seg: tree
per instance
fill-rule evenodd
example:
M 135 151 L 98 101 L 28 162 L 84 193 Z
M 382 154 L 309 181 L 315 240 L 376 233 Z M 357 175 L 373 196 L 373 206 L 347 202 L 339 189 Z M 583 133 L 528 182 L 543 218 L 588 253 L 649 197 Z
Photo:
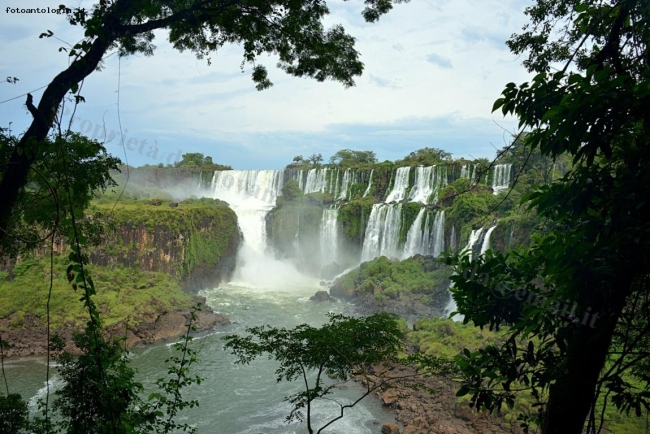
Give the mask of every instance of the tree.
M 56 231 L 58 235 L 67 236 L 71 225 L 71 212 L 80 221 L 95 192 L 115 185 L 108 171 L 118 169 L 119 159 L 108 155 L 102 144 L 76 133 L 72 133 L 66 138 L 46 139 L 42 144 L 42 159 L 33 163 L 31 172 L 27 179 L 27 183 L 21 192 L 20 199 L 15 205 L 13 215 L 7 223 L 7 231 L 13 236 L 4 238 L 0 236 L 0 252 L 7 255 L 15 255 L 24 250 L 40 246 L 44 233 L 51 234 Z M 0 129 L 0 166 L 6 167 L 18 141 L 15 137 L 6 134 L 4 129 Z M 87 229 L 87 237 L 98 230 L 90 218 L 81 224 Z
M 219 166 L 214 164 L 211 156 L 205 156 L 201 153 L 187 153 L 183 154 L 181 160 L 174 163 L 174 167 L 195 167 L 199 168 L 209 166 Z
M 259 90 L 270 87 L 272 83 L 264 66 L 257 61 L 260 55 L 273 54 L 278 57 L 278 66 L 288 74 L 298 77 L 310 77 L 320 81 L 331 79 L 349 86 L 354 85 L 354 78 L 362 73 L 363 66 L 354 47 L 355 40 L 339 24 L 327 30 L 322 23 L 329 11 L 325 2 L 304 0 L 234 0 L 230 1 L 202 0 L 154 2 L 126 0 L 102 0 L 91 7 L 70 9 L 67 17 L 71 25 L 83 27 L 84 38 L 68 51 L 70 58 L 69 67 L 57 75 L 46 88 L 38 105 L 34 105 L 32 94 L 27 95 L 26 106 L 33 118 L 32 123 L 13 148 L 0 180 L 0 243 L 6 238 L 10 219 L 34 164 L 44 159 L 50 148 L 42 145 L 55 122 L 61 122 L 61 106 L 68 92 L 73 93 L 75 104 L 85 100 L 79 93 L 79 83 L 101 66 L 102 59 L 111 50 L 116 50 L 120 56 L 139 54 L 152 55 L 155 48 L 153 42 L 156 30 L 168 30 L 169 41 L 177 50 L 189 50 L 211 63 L 211 54 L 230 42 L 243 46 L 243 61 L 252 66 L 252 78 Z M 401 0 L 366 0 L 362 15 L 367 22 L 375 22 Z M 39 37 L 52 37 L 53 33 L 48 31 Z
M 256 358 L 266 354 L 281 364 L 276 373 L 278 382 L 300 380 L 304 382 L 304 390 L 296 393 L 285 398 L 293 407 L 286 419 L 289 422 L 306 419 L 309 434 L 320 433 L 327 427 L 344 416 L 344 410 L 352 407 L 385 383 L 382 379 L 369 382 L 361 397 L 350 404 L 339 404 L 340 412 L 337 416 L 326 422 L 316 431 L 311 416 L 313 402 L 319 399 L 325 399 L 336 390 L 337 383 L 326 384 L 325 375 L 344 381 L 356 376 L 368 377 L 373 364 L 397 362 L 398 353 L 403 347 L 404 332 L 400 326 L 395 315 L 382 312 L 366 317 L 354 318 L 341 315 L 330 314 L 329 322 L 318 329 L 303 323 L 291 330 L 266 326 L 247 328 L 248 336 L 229 335 L 225 337 L 226 346 L 237 358 L 236 363 L 247 364 Z
M 472 404 L 490 409 L 513 403 L 516 385 L 528 389 L 541 404 L 540 425 L 545 434 L 599 432 L 605 410 L 596 408 L 599 396 L 625 414 L 650 409 L 650 307 L 648 286 L 650 251 L 650 174 L 647 168 L 650 161 L 650 55 L 650 6 L 647 1 L 539 0 L 525 11 L 532 20 L 523 33 L 513 36 L 508 43 L 514 53 L 528 55 L 523 64 L 536 75 L 530 83 L 508 84 L 493 108 L 520 118 L 520 125 L 529 128 L 525 141 L 531 152 L 539 149 L 544 156 L 555 158 L 567 152 L 574 165 L 564 177 L 552 184 L 540 186 L 523 200 L 544 219 L 549 230 L 533 239 L 531 247 L 512 254 L 494 253 L 472 261 L 471 268 L 480 279 L 463 277 L 462 271 L 470 266 L 468 258 L 449 261 L 457 264 L 454 295 L 460 313 L 480 327 L 496 328 L 508 324 L 509 337 L 502 345 L 490 345 L 480 351 L 459 355 L 458 361 L 465 374 L 461 394 L 471 394 Z
M 452 155 L 450 153 L 440 149 L 426 147 L 410 153 L 408 156 L 404 157 L 404 159 L 396 161 L 396 165 L 400 166 L 413 165 L 417 165 L 430 166 L 442 163 L 451 159 Z
M 318 165 L 318 164 L 322 163 L 323 159 L 322 155 L 320 153 L 318 154 L 313 154 L 309 157 L 309 161 L 314 165 Z
M 360 151 L 344 149 L 335 153 L 330 159 L 330 164 L 335 164 L 346 167 L 364 165 L 377 164 L 377 159 L 375 153 L 372 151 Z

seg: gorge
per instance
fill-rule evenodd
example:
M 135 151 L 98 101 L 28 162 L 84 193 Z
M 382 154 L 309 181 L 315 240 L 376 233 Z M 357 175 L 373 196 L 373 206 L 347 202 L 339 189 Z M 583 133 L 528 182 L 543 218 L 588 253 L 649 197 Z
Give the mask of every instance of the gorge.
M 434 165 L 399 167 L 385 163 L 359 168 L 314 167 L 301 169 L 189 171 L 153 168 L 131 169 L 132 186 L 139 185 L 115 206 L 111 197 L 96 207 L 110 216 L 119 229 L 90 254 L 95 267 L 117 269 L 130 265 L 143 270 L 157 270 L 174 277 L 185 290 L 200 291 L 210 309 L 229 318 L 232 324 L 220 327 L 199 338 L 203 362 L 199 369 L 205 380 L 201 388 L 192 388 L 189 393 L 201 399 L 201 408 L 186 413 L 203 433 L 217 426 L 228 427 L 228 432 L 248 433 L 265 432 L 273 433 L 300 432 L 300 426 L 286 426 L 283 421 L 288 407 L 276 403 L 283 392 L 267 375 L 274 368 L 269 361 L 250 367 L 235 367 L 230 356 L 221 350 L 220 337 L 224 333 L 243 333 L 246 327 L 268 323 L 290 327 L 305 322 L 316 324 L 324 322 L 328 312 L 355 314 L 366 308 L 396 309 L 412 319 L 447 314 L 455 309 L 447 291 L 449 273 L 431 260 L 444 252 L 466 246 L 479 253 L 486 250 L 491 241 L 501 247 L 515 243 L 514 236 L 527 236 L 517 228 L 517 216 L 487 212 L 500 197 L 491 185 L 507 186 L 512 169 L 497 165 L 485 176 L 474 163 L 443 163 Z M 376 423 L 394 420 L 377 401 L 366 400 L 330 431 L 348 433 L 377 433 Z M 336 296 L 343 299 L 341 303 L 313 303 L 308 297 L 330 285 L 345 285 L 341 274 L 363 263 L 391 270 L 392 276 L 370 273 L 346 289 L 362 296 L 349 302 L 340 290 Z M 134 362 L 150 387 L 170 346 L 159 344 L 135 351 Z M 40 363 L 10 361 L 10 383 L 36 396 L 43 393 L 42 380 L 20 380 L 39 370 Z M 409 281 L 421 272 L 436 283 L 425 290 L 418 281 Z M 325 405 L 316 411 L 317 418 L 327 418 L 332 410 Z M 351 384 L 341 391 L 348 400 L 358 393 Z M 370 289 L 362 283 L 380 277 L 383 281 Z M 399 261 L 416 256 L 401 272 Z M 186 218 L 182 214 L 193 207 L 197 210 Z M 56 390 L 56 375 L 51 384 Z M 399 273 L 408 280 L 399 281 Z

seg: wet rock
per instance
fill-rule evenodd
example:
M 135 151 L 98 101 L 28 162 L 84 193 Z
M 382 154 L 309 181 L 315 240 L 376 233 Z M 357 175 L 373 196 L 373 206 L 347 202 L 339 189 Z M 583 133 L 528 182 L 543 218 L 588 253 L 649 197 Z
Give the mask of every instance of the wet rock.
M 326 291 L 320 290 L 322 291 L 317 291 L 311 298 L 310 296 L 310 300 L 318 302 L 330 301 L 330 296 Z
M 389 422 L 382 425 L 381 432 L 383 434 L 399 434 L 399 429 L 398 427 L 395 423 Z

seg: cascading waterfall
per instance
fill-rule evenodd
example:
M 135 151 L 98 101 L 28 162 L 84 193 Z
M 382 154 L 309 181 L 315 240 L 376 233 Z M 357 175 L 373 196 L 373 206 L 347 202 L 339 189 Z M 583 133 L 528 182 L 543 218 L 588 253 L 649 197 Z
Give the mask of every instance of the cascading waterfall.
M 512 164 L 498 164 L 494 166 L 493 172 L 492 187 L 494 194 L 497 194 L 506 189 L 509 188 L 511 175 Z
M 423 206 L 420 210 L 409 230 L 407 236 L 401 255 L 402 260 L 417 254 L 431 255 L 437 258 L 444 249 L 444 221 L 445 223 L 444 211 L 437 212 L 431 224 L 430 217 L 432 213 L 427 211 Z
M 455 253 L 457 249 L 457 241 L 456 237 L 455 226 L 452 226 L 450 236 L 450 251 L 451 249 L 452 253 Z
M 321 262 L 322 266 L 330 264 L 338 259 L 338 229 L 337 225 L 338 209 L 324 209 L 320 224 L 320 242 Z
M 391 191 L 386 198 L 385 203 L 396 202 L 402 201 L 405 197 L 407 188 L 409 187 L 409 177 L 410 167 L 402 167 L 397 169 L 395 176 L 395 181 L 393 187 Z
M 474 257 L 474 253 L 477 249 L 480 255 L 484 254 L 489 248 L 491 232 L 496 228 L 496 224 L 484 232 L 484 228 L 480 228 L 476 230 L 472 230 L 467 245 L 463 250 L 464 254 L 469 255 L 470 262 Z M 456 311 L 457 307 L 456 303 L 450 292 L 450 300 L 444 310 L 447 314 Z M 463 321 L 463 315 L 456 315 L 452 318 L 457 321 Z M 453 283 L 449 285 L 452 287 Z
M 339 193 L 338 198 L 340 200 L 347 200 L 348 198 L 348 191 L 353 181 L 353 174 L 352 170 L 348 168 L 348 169 L 345 170 L 343 177 L 343 178 L 340 195 Z
M 467 165 L 462 165 L 461 170 L 460 178 L 469 179 L 472 184 L 474 184 L 476 180 L 476 169 L 474 165 L 470 164 L 465 164 Z
M 380 256 L 386 256 L 390 258 L 395 258 L 399 257 L 399 237 L 401 225 L 401 218 L 402 204 L 375 204 L 372 209 L 370 217 L 366 228 L 361 257 L 361 263 Z
M 480 253 L 482 255 L 489 249 L 490 245 L 490 238 L 492 231 L 496 228 L 496 224 L 495 226 L 490 227 L 487 231 L 485 235 L 481 246 Z
M 428 243 L 428 235 L 429 231 L 428 226 L 428 213 L 427 216 L 427 220 L 425 224 L 425 230 L 423 231 L 422 227 L 423 220 L 426 212 L 426 208 L 422 207 L 418 213 L 412 225 L 407 234 L 407 236 L 401 257 L 401 260 L 417 254 L 424 254 L 424 241 L 426 236 Z
M 324 168 L 322 169 L 310 169 L 308 172 L 307 178 L 303 192 L 307 194 L 308 193 L 319 192 L 323 192 L 327 191 L 327 175 L 328 169 Z
M 370 173 L 370 175 L 368 185 L 364 193 L 363 192 L 363 197 L 365 197 L 369 194 L 372 184 L 372 179 L 374 171 L 374 169 L 372 169 Z
M 267 242 L 266 223 L 266 217 L 269 211 L 275 206 L 277 197 L 281 195 L 283 184 L 284 170 L 228 170 L 214 172 L 211 184 L 212 197 L 228 202 L 237 216 L 239 225 L 243 235 L 243 243 L 238 253 L 237 267 L 234 279 L 248 285 L 263 287 L 281 286 L 291 279 L 298 281 L 304 278 L 291 265 L 278 261 L 266 253 Z
M 424 204 L 428 203 L 429 196 L 433 193 L 432 184 L 432 174 L 436 166 L 432 166 L 428 167 L 416 167 L 414 184 L 409 197 L 409 201 L 415 202 L 419 202 Z
M 444 235 L 445 217 L 444 210 L 437 213 L 435 217 L 433 225 L 434 231 L 433 243 L 433 247 L 432 251 L 434 257 L 438 257 L 445 249 L 445 239 Z
M 433 203 L 437 202 L 437 196 L 439 189 L 447 184 L 447 170 L 446 166 L 433 166 L 416 168 L 414 184 L 409 196 L 409 202 L 419 202 L 423 204 Z

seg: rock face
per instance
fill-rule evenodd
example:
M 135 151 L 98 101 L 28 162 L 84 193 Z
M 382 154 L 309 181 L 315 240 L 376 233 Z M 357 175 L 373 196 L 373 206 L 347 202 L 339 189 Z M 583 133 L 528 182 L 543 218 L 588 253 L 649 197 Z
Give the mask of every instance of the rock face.
M 212 287 L 229 279 L 234 271 L 237 251 L 240 239 L 236 215 L 229 207 L 201 202 L 197 203 L 187 201 L 175 207 L 157 206 L 142 203 L 121 205 L 112 208 L 115 231 L 107 235 L 101 246 L 92 250 L 89 256 L 92 264 L 110 267 L 120 266 L 127 267 L 136 267 L 146 271 L 160 271 L 179 278 L 185 291 L 195 292 L 206 287 Z

